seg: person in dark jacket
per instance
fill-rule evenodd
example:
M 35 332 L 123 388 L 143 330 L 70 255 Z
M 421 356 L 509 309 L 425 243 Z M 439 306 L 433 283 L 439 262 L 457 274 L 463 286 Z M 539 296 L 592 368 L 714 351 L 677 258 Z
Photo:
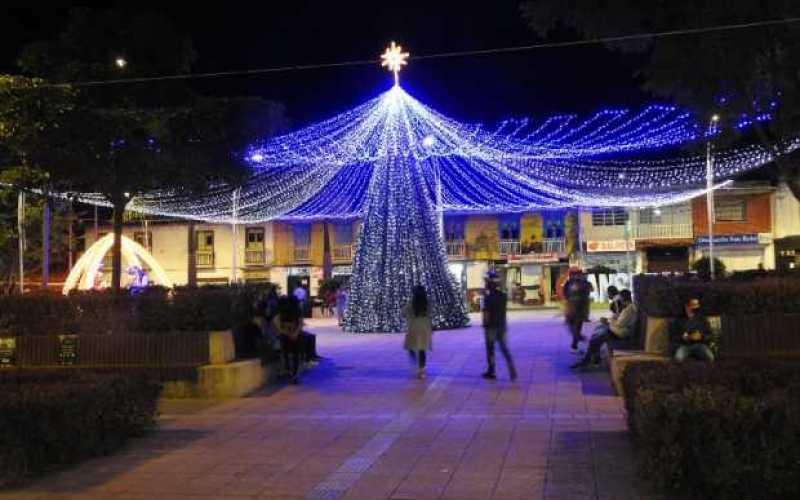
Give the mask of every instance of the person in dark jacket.
M 487 283 L 488 292 L 484 298 L 483 315 L 483 322 L 486 346 L 488 369 L 481 375 L 486 379 L 496 379 L 495 360 L 495 344 L 498 344 L 507 364 L 511 380 L 516 380 L 517 374 L 507 343 L 507 327 L 506 316 L 507 296 L 498 287 L 497 280 L 491 279 Z
M 673 332 L 672 340 L 677 346 L 674 357 L 675 361 L 682 362 L 691 357 L 703 361 L 713 362 L 715 357 L 709 346 L 712 330 L 707 318 L 700 312 L 700 301 L 696 298 L 689 298 L 684 307 L 686 318 Z
M 593 290 L 593 286 L 589 282 L 581 270 L 577 268 L 572 268 L 569 273 L 569 279 L 564 283 L 563 290 L 563 294 L 565 302 L 565 320 L 568 326 L 572 338 L 571 349 L 574 353 L 578 351 L 578 343 L 586 339 L 581 332 L 583 323 L 589 319 L 590 299 L 590 295 Z
M 287 296 L 279 299 L 277 307 L 277 314 L 273 317 L 272 324 L 273 329 L 279 336 L 285 367 L 289 375 L 291 383 L 296 384 L 299 382 L 300 355 L 301 347 L 299 338 L 302 330 L 303 323 L 302 312 L 298 300 L 292 296 Z
M 609 309 L 612 314 L 612 318 L 616 318 L 620 313 L 622 308 L 621 301 L 620 292 L 615 285 L 608 286 L 606 291 L 609 302 Z
M 571 366 L 572 369 L 579 368 L 585 368 L 592 364 L 598 364 L 600 360 L 599 354 L 602 347 L 610 340 L 615 338 L 620 339 L 630 338 L 634 333 L 638 316 L 638 311 L 632 300 L 632 293 L 628 290 L 622 290 L 618 295 L 618 312 L 615 312 L 611 319 L 602 318 L 597 325 L 588 345 L 587 351 L 583 358 Z

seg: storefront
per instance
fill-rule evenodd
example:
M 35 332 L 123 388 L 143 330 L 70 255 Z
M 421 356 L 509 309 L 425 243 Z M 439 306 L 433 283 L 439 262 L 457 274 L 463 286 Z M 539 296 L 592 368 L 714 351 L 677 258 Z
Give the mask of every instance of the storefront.
M 791 236 L 774 240 L 775 248 L 776 269 L 780 271 L 786 271 L 800 268 L 800 236 Z
M 515 307 L 526 307 L 543 305 L 550 301 L 551 295 L 550 278 L 551 274 L 550 267 L 559 267 L 559 256 L 556 252 L 530 254 L 510 257 L 505 265 L 498 266 L 498 270 L 508 295 L 510 306 Z
M 727 235 L 717 235 L 713 236 L 714 252 L 714 257 L 724 264 L 727 272 L 754 270 L 767 267 L 767 260 L 766 249 L 772 242 L 769 235 L 751 234 L 731 234 Z M 708 255 L 709 250 L 709 239 L 707 235 L 696 238 L 695 249 L 695 260 Z
M 636 271 L 638 257 L 633 240 L 603 240 L 597 241 L 589 240 L 586 245 L 587 252 L 584 257 L 583 266 L 588 278 L 594 288 L 593 299 L 598 300 L 606 300 L 606 288 L 612 285 L 620 289 L 631 289 L 631 276 Z

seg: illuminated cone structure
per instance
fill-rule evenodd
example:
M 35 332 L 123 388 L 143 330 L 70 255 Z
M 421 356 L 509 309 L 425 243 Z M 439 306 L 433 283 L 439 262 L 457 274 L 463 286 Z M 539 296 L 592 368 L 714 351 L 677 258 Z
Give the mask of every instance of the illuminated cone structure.
M 423 285 L 428 293 L 430 311 L 434 328 L 454 328 L 464 326 L 468 323 L 466 308 L 457 284 L 447 268 L 447 260 L 429 182 L 425 174 L 430 171 L 420 160 L 400 155 L 378 162 L 375 166 L 367 194 L 362 233 L 354 263 L 350 297 L 345 319 L 345 329 L 354 332 L 394 332 L 403 330 L 404 324 L 400 306 L 408 302 L 414 285 Z
M 668 106 L 650 106 L 638 111 L 606 110 L 587 117 L 557 116 L 541 121 L 508 119 L 495 129 L 458 122 L 428 107 L 396 85 L 379 96 L 337 116 L 287 134 L 258 142 L 243 153 L 252 165 L 252 176 L 235 190 L 228 186 L 214 186 L 207 196 L 188 199 L 176 193 L 156 192 L 134 198 L 127 210 L 220 223 L 253 224 L 271 220 L 363 220 L 355 261 L 345 329 L 355 332 L 392 332 L 404 329 L 401 307 L 409 300 L 413 285 L 423 285 L 428 289 L 434 325 L 439 328 L 459 327 L 467 323 L 464 302 L 449 272 L 438 221 L 440 214 L 510 213 L 570 207 L 653 207 L 686 201 L 706 192 L 706 156 L 687 153 L 686 144 L 703 143 L 720 131 L 698 125 L 687 112 Z M 716 150 L 712 177 L 720 181 L 772 161 L 773 152 L 757 145 Z M 101 204 L 102 197 L 82 192 L 75 197 L 85 202 Z M 785 153 L 798 148 L 800 142 L 791 139 L 780 146 Z

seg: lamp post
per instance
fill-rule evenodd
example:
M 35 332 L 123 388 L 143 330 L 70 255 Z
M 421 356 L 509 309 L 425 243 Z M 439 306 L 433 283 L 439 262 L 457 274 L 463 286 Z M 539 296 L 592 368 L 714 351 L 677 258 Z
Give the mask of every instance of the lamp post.
M 713 227 L 715 221 L 714 198 L 714 192 L 713 188 L 714 184 L 713 151 L 713 143 L 710 136 L 719 118 L 718 114 L 713 114 L 709 123 L 709 138 L 707 142 L 706 175 L 706 185 L 707 189 L 706 198 L 708 226 L 709 260 L 709 266 L 711 279 L 714 279 L 715 273 L 714 251 L 713 236 L 714 238 Z

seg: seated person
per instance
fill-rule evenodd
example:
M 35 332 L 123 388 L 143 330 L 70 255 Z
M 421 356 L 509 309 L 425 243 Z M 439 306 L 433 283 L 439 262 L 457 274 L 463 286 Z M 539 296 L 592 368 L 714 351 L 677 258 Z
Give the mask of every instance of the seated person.
M 711 327 L 707 319 L 700 311 L 700 301 L 696 298 L 690 298 L 684 305 L 685 319 L 677 322 L 672 334 L 672 341 L 677 346 L 674 357 L 676 362 L 683 362 L 690 356 L 702 361 L 714 362 L 715 357 L 708 344 L 711 339 Z
M 600 350 L 604 344 L 613 338 L 617 338 L 621 339 L 630 337 L 633 333 L 638 319 L 638 311 L 636 307 L 632 302 L 632 296 L 630 291 L 626 289 L 619 292 L 619 312 L 617 316 L 610 319 L 602 318 L 596 328 L 594 333 L 590 339 L 587 351 L 583 358 L 569 368 L 584 368 L 588 366 L 592 363 L 599 363 L 599 356 Z
M 621 310 L 621 300 L 619 291 L 617 287 L 613 285 L 607 286 L 607 295 L 609 302 L 609 309 L 612 314 L 612 318 L 616 318 L 619 314 Z
M 322 358 L 316 353 L 316 335 L 305 331 L 301 331 L 298 338 L 299 344 L 300 346 L 301 358 L 304 363 L 318 363 Z
M 274 331 L 278 333 L 281 345 L 281 349 L 286 369 L 289 375 L 291 383 L 296 384 L 299 382 L 299 374 L 300 352 L 301 347 L 299 339 L 303 323 L 302 312 L 299 302 L 296 297 L 290 296 L 285 296 L 280 298 L 277 305 L 277 313 L 273 319 L 272 324 Z

